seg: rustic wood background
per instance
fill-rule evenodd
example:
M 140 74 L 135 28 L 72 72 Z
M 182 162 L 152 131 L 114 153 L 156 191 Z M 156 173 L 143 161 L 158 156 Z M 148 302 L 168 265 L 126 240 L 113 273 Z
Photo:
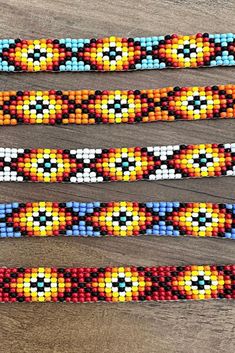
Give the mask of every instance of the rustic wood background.
M 234 352 L 234 325 L 235 303 L 224 301 L 176 303 L 137 303 L 69 305 L 65 304 L 4 304 L 0 306 L 0 353 L 106 353 L 132 352 L 137 353 L 175 353 Z M 90 0 L 39 0 L 0 0 L 0 36 L 4 38 L 67 37 L 86 37 L 116 35 L 122 36 L 153 35 L 172 33 L 192 34 L 198 32 L 230 32 L 235 30 L 235 1 L 215 0 L 202 1 L 119 0 L 94 1 Z M 235 241 L 219 239 L 160 238 L 141 237 L 133 239 L 74 239 L 70 238 L 7 240 L 1 241 L 0 266 L 58 266 L 155 265 L 181 265 L 189 263 L 234 263 Z M 0 128 L 1 147 L 44 147 L 61 148 L 126 146 L 160 144 L 216 142 L 235 142 L 235 121 L 209 121 L 199 122 L 159 123 L 147 125 L 124 126 L 49 127 L 41 126 L 35 127 L 25 126 Z M 81 201 L 96 200 L 106 201 L 117 200 L 162 200 L 235 202 L 235 178 L 220 178 L 214 179 L 173 181 L 82 185 L 0 184 L 0 202 L 48 200 L 68 201 L 72 199 Z M 72 73 L 0 74 L 0 90 L 27 89 L 92 89 L 113 89 L 154 88 L 172 85 L 199 85 L 233 83 L 234 68 L 220 68 L 216 69 L 151 71 L 124 73 Z

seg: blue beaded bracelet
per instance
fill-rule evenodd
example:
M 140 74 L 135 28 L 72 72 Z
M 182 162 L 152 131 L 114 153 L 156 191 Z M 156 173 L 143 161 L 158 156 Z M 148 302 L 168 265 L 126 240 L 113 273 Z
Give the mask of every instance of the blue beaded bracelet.
M 147 235 L 172 236 L 217 237 L 235 239 L 235 204 L 197 203 L 163 202 L 150 202 L 144 203 L 120 201 L 107 203 L 95 202 L 86 203 L 72 202 L 63 203 L 49 202 L 18 203 L 4 204 L 0 204 L 0 238 L 55 236 L 61 235 L 70 236 L 88 236 L 92 237 L 109 236 L 137 236 L 143 234 Z

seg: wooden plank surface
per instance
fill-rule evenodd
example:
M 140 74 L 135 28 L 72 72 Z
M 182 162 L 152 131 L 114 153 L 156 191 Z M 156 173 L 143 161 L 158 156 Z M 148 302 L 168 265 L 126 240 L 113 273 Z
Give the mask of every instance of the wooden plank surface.
M 0 306 L 0 352 L 5 353 L 90 353 L 120 352 L 149 353 L 175 353 L 234 352 L 234 326 L 235 306 L 233 302 L 215 301 L 183 303 L 137 303 L 69 305 L 63 304 L 5 304 Z M 38 37 L 86 37 L 116 35 L 124 36 L 157 35 L 177 32 L 188 34 L 199 32 L 231 32 L 235 30 L 234 1 L 194 1 L 126 0 L 107 1 L 76 0 L 69 2 L 65 0 L 20 0 L 1 1 L 0 33 L 2 38 L 17 37 L 31 38 Z M 221 239 L 160 238 L 140 237 L 133 239 L 25 239 L 1 241 L 0 266 L 97 266 L 133 264 L 138 265 L 178 265 L 190 263 L 234 263 L 235 242 Z M 26 126 L 0 128 L 1 147 L 50 147 L 54 148 L 103 147 L 114 147 L 159 144 L 218 142 L 235 142 L 235 121 L 209 121 L 205 122 L 185 122 L 111 126 L 61 127 Z M 81 201 L 98 200 L 102 201 L 119 200 L 162 200 L 235 202 L 235 178 L 128 183 L 116 183 L 85 185 L 0 184 L 0 202 L 48 200 L 68 201 L 72 199 Z M 72 73 L 0 74 L 0 90 L 35 89 L 128 89 L 153 88 L 178 85 L 202 85 L 234 83 L 234 68 L 220 68 L 216 69 L 151 71 L 124 73 Z

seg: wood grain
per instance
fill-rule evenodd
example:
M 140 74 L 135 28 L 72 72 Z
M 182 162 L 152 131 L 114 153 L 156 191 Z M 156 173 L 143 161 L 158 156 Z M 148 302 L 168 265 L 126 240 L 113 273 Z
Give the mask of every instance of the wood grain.
M 160 353 L 199 353 L 234 352 L 235 304 L 227 301 L 183 303 L 137 303 L 69 305 L 63 304 L 21 304 L 0 306 L 0 353 L 6 353 L 99 353 L 111 352 Z M 1 37 L 22 37 L 26 38 L 43 37 L 86 37 L 116 35 L 124 36 L 157 35 L 177 32 L 188 34 L 199 32 L 233 32 L 235 27 L 235 1 L 210 0 L 206 2 L 201 0 L 190 1 L 130 0 L 103 1 L 77 0 L 68 2 L 64 0 L 20 0 L 0 1 L 0 23 Z M 133 264 L 138 265 L 177 265 L 191 263 L 234 263 L 235 242 L 221 239 L 161 238 L 140 237 L 128 239 L 68 239 L 64 238 L 50 239 L 22 239 L 1 241 L 0 266 L 96 266 Z M 209 121 L 205 122 L 184 122 L 113 126 L 55 127 L 31 126 L 7 127 L 0 129 L 0 145 L 4 147 L 46 147 L 57 148 L 141 146 L 186 143 L 217 142 L 235 142 L 235 121 Z M 127 199 L 143 201 L 152 200 L 206 201 L 217 202 L 235 202 L 235 178 L 208 179 L 128 183 L 106 183 L 95 185 L 0 184 L 0 202 L 46 200 L 67 201 L 73 199 L 84 201 L 95 200 L 106 201 Z M 233 83 L 234 68 L 214 68 L 216 69 L 150 71 L 123 73 L 72 73 L 0 74 L 0 90 L 36 89 L 128 89 L 153 88 L 178 85 L 187 86 Z

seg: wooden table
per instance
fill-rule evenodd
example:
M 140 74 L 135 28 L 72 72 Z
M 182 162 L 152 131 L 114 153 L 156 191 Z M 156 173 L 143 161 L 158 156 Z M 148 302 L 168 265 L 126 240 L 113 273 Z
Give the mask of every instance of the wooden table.
M 65 304 L 6 304 L 0 306 L 0 352 L 5 353 L 81 353 L 121 353 L 175 353 L 234 352 L 234 323 L 235 303 L 224 301 L 211 302 L 90 304 L 81 305 Z M 201 31 L 223 33 L 235 31 L 234 2 L 218 0 L 205 2 L 200 0 L 192 2 L 182 1 L 138 0 L 94 1 L 76 0 L 69 2 L 62 0 L 20 0 L 1 1 L 1 18 L 0 23 L 1 37 L 9 38 L 62 37 L 70 36 L 76 38 L 107 36 L 113 34 L 121 36 L 157 35 L 177 32 L 191 34 Z M 170 265 L 226 263 L 234 262 L 235 242 L 221 239 L 159 238 L 143 237 L 138 238 L 77 239 L 70 238 L 1 240 L 0 266 L 69 266 L 146 265 Z M 202 122 L 159 123 L 142 125 L 63 127 L 29 126 L 7 127 L 0 129 L 1 147 L 44 147 L 59 148 L 132 146 L 137 145 L 220 142 L 231 142 L 235 140 L 235 121 L 208 121 Z M 91 185 L 0 184 L 0 202 L 48 200 L 67 201 L 76 199 L 82 201 L 140 200 L 164 200 L 230 202 L 235 202 L 235 178 L 229 178 L 129 183 L 107 183 Z M 125 73 L 70 73 L 0 74 L 0 90 L 37 89 L 114 89 L 153 88 L 178 85 L 201 85 L 233 83 L 234 68 L 217 68 L 213 69 L 148 71 Z

